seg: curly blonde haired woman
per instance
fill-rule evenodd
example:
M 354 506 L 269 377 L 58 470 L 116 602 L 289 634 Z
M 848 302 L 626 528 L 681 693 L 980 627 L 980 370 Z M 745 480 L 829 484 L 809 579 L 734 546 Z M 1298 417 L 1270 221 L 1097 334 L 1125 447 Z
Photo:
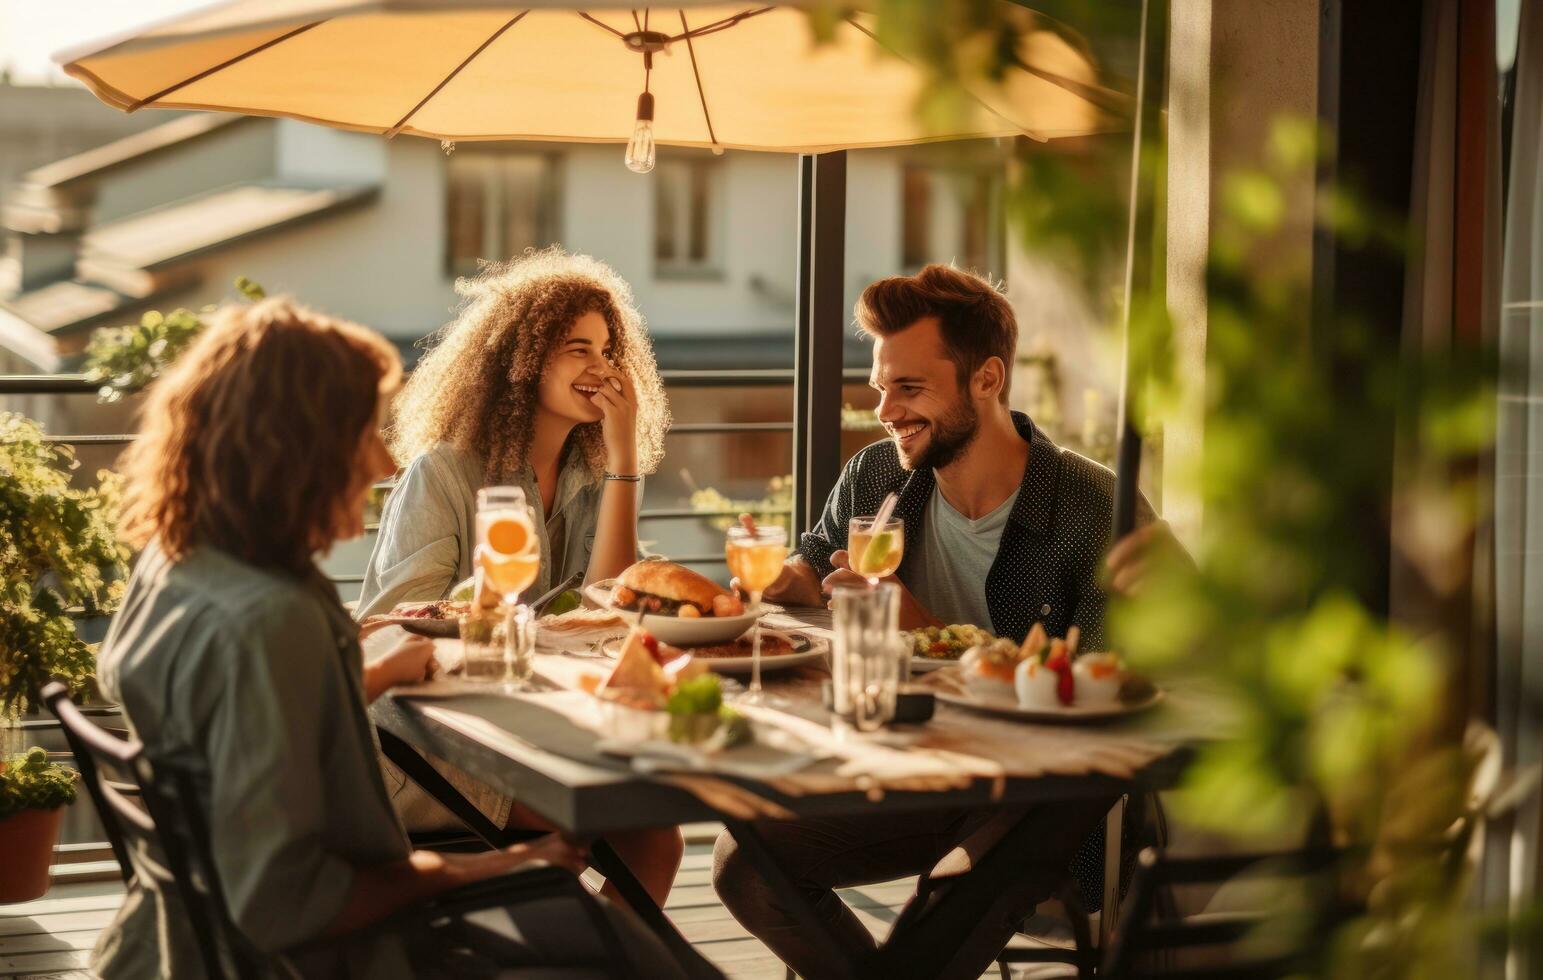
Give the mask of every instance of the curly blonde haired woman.
M 538 595 L 581 571 L 589 581 L 616 576 L 637 558 L 636 516 L 641 494 L 640 476 L 657 468 L 669 422 L 667 403 L 643 323 L 627 283 L 604 262 L 553 248 L 485 268 L 478 277 L 456 283 L 464 300 L 455 320 L 440 333 L 395 402 L 390 437 L 392 454 L 407 465 L 387 503 L 356 613 L 359 619 L 386 612 L 401 601 L 444 599 L 458 582 L 472 576 L 477 489 L 490 485 L 519 485 L 536 514 L 542 570 L 530 593 Z M 618 835 L 609 841 L 660 904 L 670 889 L 682 850 L 680 834 L 671 829 Z M 540 817 L 437 760 L 431 760 L 495 825 L 545 828 Z M 443 826 L 449 817 L 388 765 L 398 807 L 411 828 Z
M 486 267 L 480 276 L 456 283 L 464 301 L 456 319 L 441 332 L 410 378 L 393 412 L 390 449 L 406 468 L 386 507 L 356 613 L 361 618 L 388 611 L 401 601 L 439 599 L 472 573 L 476 491 L 486 485 L 519 484 L 536 513 L 542 560 L 540 575 L 530 591 L 535 595 L 583 570 L 587 581 L 613 576 L 637 559 L 636 516 L 641 476 L 658 466 L 669 421 L 668 408 L 643 323 L 626 283 L 602 261 L 554 248 Z

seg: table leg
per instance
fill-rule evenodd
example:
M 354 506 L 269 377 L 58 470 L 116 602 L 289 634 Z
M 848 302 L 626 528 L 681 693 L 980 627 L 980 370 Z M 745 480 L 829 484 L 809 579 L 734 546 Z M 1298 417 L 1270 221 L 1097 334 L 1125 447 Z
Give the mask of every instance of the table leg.
M 1103 951 L 1118 921 L 1120 898 L 1120 884 L 1122 860 L 1122 838 L 1124 818 L 1129 795 L 1122 795 L 1110 809 L 1105 819 L 1104 895 L 1100 920 L 1098 950 Z
M 822 947 L 823 958 L 838 967 L 841 976 L 854 977 L 859 976 L 859 970 L 850 953 L 843 949 L 806 896 L 791 880 L 751 823 L 724 819 L 724 824 L 743 854 L 755 868 L 763 880 L 806 932 L 808 939 Z
M 931 873 L 901 913 L 878 951 L 871 976 L 947 976 L 976 975 L 1001 953 L 1000 941 L 1012 931 L 999 936 L 978 931 L 984 922 L 1003 922 L 1002 898 L 1015 894 L 1026 903 L 1037 888 L 1042 899 L 1056 893 L 1069 874 L 1055 856 L 1074 854 L 1076 845 L 1108 810 L 1107 799 L 1034 806 L 1014 822 L 987 824 L 980 839 L 968 838 L 962 844 L 972 851 L 967 867 L 949 868 L 946 877 Z M 1093 957 L 1084 947 L 1064 959 L 1085 971 Z M 1019 917 L 1030 909 L 1017 908 L 1010 913 Z
M 690 976 L 720 980 L 722 974 L 699 954 L 679 932 L 625 864 L 604 840 L 596 840 L 590 849 L 594 865 L 617 890 L 635 914 L 666 944 Z M 466 825 L 493 848 L 507 846 L 517 835 L 496 827 L 408 743 L 381 728 L 378 733 L 383 754 L 401 769 L 404 774 Z
M 605 840 L 597 839 L 590 846 L 591 863 L 617 891 L 633 912 L 660 938 L 676 957 L 690 977 L 721 978 L 722 974 L 691 945 L 637 879 L 625 863 Z
M 492 848 L 501 848 L 515 842 L 515 837 L 502 828 L 498 828 L 437 771 L 429 762 L 408 743 L 384 729 L 376 729 L 383 754 L 423 791 L 442 805 L 468 828 Z

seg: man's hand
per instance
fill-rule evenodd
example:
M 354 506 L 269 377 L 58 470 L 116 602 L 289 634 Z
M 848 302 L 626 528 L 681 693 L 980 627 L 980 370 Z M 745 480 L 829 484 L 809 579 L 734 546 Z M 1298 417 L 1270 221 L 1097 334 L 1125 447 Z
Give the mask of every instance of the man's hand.
M 1135 595 L 1140 593 L 1151 570 L 1158 563 L 1175 558 L 1189 564 L 1190 558 L 1176 539 L 1168 522 L 1157 520 L 1134 530 L 1114 545 L 1105 559 L 1104 579 L 1110 592 L 1125 595 Z
M 824 596 L 821 592 L 820 583 L 813 569 L 801 557 L 795 556 L 785 562 L 777 579 L 764 590 L 762 597 L 767 601 L 787 606 L 817 607 L 824 604 Z M 730 584 L 731 590 L 744 593 L 736 577 Z
M 900 605 L 899 614 L 899 625 L 901 629 L 915 629 L 924 627 L 945 625 L 930 613 L 896 576 L 892 575 L 880 580 L 892 584 L 898 588 Z M 822 581 L 821 587 L 827 595 L 839 586 L 865 587 L 868 579 L 850 570 L 850 556 L 845 549 L 834 552 L 831 558 L 835 570 Z

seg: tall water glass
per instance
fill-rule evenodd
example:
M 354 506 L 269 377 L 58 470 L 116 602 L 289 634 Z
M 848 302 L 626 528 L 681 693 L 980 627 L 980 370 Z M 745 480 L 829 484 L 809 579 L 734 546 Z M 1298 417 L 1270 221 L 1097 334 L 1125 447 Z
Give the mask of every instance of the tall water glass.
M 899 592 L 895 584 L 882 582 L 868 587 L 838 586 L 833 593 L 832 693 L 834 714 L 862 732 L 873 731 L 893 717 L 899 676 L 900 638 L 898 628 Z

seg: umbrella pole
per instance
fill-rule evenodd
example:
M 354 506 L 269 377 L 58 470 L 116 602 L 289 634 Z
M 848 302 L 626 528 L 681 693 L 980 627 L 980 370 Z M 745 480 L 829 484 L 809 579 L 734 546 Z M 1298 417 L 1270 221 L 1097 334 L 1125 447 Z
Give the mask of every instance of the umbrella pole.
M 1146 148 L 1160 146 L 1162 109 L 1165 99 L 1169 0 L 1144 0 L 1142 7 L 1141 43 L 1137 85 L 1137 108 L 1132 144 L 1132 160 L 1123 311 L 1123 360 L 1119 396 L 1120 431 L 1116 463 L 1116 484 L 1112 528 L 1114 542 L 1134 530 L 1143 440 L 1134 416 L 1130 393 L 1145 382 L 1145 367 L 1131 341 L 1132 323 L 1138 303 L 1155 305 L 1165 298 L 1164 245 L 1157 237 L 1163 226 L 1156 218 L 1165 174 L 1162 169 L 1163 156 Z
M 793 466 L 794 470 L 793 530 L 795 536 L 817 524 L 823 504 L 841 469 L 841 416 L 843 369 L 844 277 L 847 159 L 845 151 L 799 156 L 799 244 L 795 341 Z

